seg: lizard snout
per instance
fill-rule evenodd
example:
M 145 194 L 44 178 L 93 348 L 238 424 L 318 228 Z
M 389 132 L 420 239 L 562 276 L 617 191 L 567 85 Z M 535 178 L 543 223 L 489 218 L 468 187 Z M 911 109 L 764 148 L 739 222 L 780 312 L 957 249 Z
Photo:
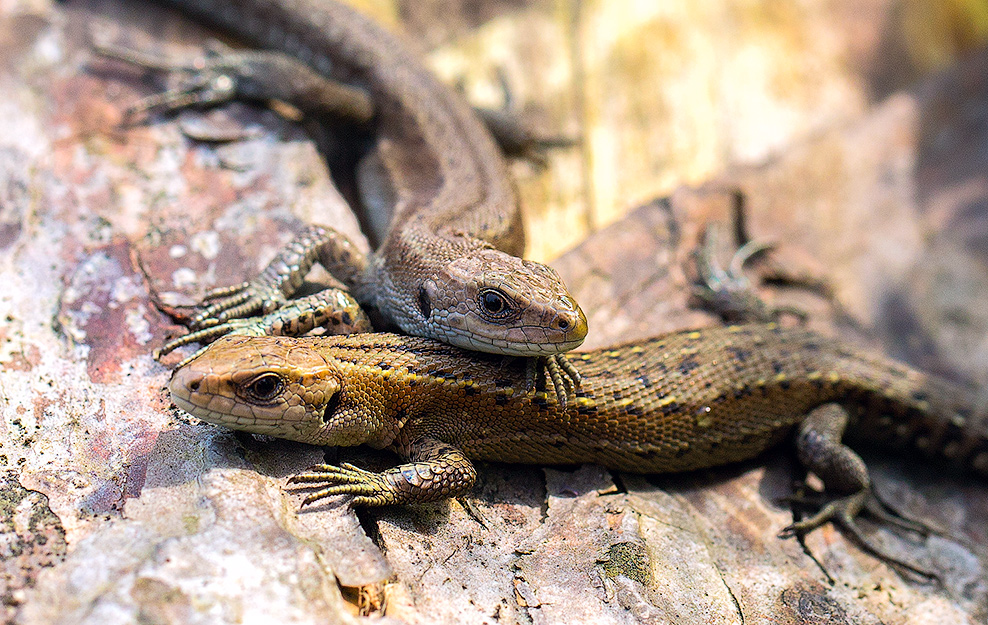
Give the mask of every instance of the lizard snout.
M 173 397 L 188 400 L 201 389 L 200 387 L 205 377 L 205 374 L 188 366 L 178 368 L 174 373 L 168 385 L 168 389 Z
M 573 298 L 569 296 L 565 296 L 560 299 L 561 305 L 553 324 L 555 329 L 565 334 L 568 342 L 581 342 L 586 336 L 588 332 L 588 324 L 585 314 Z

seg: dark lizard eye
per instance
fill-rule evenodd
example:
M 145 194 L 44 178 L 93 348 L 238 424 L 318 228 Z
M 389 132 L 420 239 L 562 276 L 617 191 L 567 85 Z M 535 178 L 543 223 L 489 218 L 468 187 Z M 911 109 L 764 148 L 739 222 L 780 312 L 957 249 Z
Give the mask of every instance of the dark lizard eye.
M 497 318 L 507 315 L 511 309 L 511 302 L 504 294 L 497 290 L 493 289 L 487 289 L 480 292 L 479 297 L 479 302 L 483 312 L 489 316 Z
M 280 394 L 283 389 L 284 385 L 281 379 L 277 374 L 271 373 L 265 373 L 254 379 L 249 383 L 245 387 L 246 394 L 251 398 L 258 401 L 270 401 Z

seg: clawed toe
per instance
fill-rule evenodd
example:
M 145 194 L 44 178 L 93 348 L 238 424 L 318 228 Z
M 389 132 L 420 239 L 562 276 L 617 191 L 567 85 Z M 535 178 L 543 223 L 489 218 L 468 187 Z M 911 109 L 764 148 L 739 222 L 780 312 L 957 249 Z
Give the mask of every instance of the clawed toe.
M 553 392 L 556 396 L 559 405 L 564 406 L 569 402 L 569 398 L 580 388 L 582 377 L 572 363 L 562 353 L 552 356 L 530 358 L 527 363 L 525 376 L 526 382 L 525 391 L 530 394 L 544 392 L 548 393 L 547 382 L 551 382 Z
M 204 303 L 208 301 L 212 302 L 194 317 L 190 325 L 194 329 L 200 329 L 222 324 L 234 319 L 260 313 L 266 314 L 286 303 L 285 297 L 275 289 L 269 288 L 260 288 L 250 284 L 238 286 L 235 290 L 224 289 L 220 292 L 210 294 L 204 299 Z
M 945 531 L 928 522 L 915 519 L 906 516 L 886 502 L 873 491 L 872 491 L 862 512 L 875 520 L 890 526 L 899 528 L 904 531 L 911 532 L 925 538 L 934 535 L 945 535 Z
M 860 514 L 866 514 L 895 527 L 925 535 L 931 534 L 931 528 L 923 523 L 902 517 L 898 512 L 889 508 L 875 496 L 871 490 L 864 490 L 829 502 L 808 518 L 794 522 L 780 531 L 779 537 L 784 539 L 793 538 L 801 538 L 810 532 L 829 522 L 833 522 L 863 550 L 878 559 L 896 568 L 906 571 L 933 582 L 937 582 L 941 579 L 938 574 L 897 557 L 872 542 L 862 531 L 856 520 Z M 785 498 L 792 503 L 803 505 L 813 502 L 815 498 L 798 496 Z
M 316 488 L 315 492 L 310 493 L 303 500 L 300 507 L 304 508 L 318 501 L 339 495 L 350 495 L 349 505 L 354 506 L 371 505 L 379 497 L 382 490 L 382 478 L 379 474 L 365 470 L 348 463 L 338 465 L 316 465 L 288 479 L 288 484 L 299 485 L 301 490 Z

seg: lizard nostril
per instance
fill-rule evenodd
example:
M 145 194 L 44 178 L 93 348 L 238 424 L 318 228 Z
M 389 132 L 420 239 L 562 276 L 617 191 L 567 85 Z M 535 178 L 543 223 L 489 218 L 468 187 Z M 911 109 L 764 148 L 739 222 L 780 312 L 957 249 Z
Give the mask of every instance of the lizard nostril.
M 569 322 L 564 319 L 560 319 L 558 322 L 558 328 L 562 330 L 566 330 L 569 326 Z
M 195 380 L 191 382 L 190 382 L 188 386 L 189 390 L 193 391 L 194 392 L 198 391 L 200 386 L 200 380 Z

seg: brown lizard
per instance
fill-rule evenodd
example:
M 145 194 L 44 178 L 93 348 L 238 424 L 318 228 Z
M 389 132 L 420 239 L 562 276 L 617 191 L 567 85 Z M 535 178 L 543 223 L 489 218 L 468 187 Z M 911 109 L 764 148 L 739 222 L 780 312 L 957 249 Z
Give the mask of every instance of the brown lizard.
M 889 518 L 873 494 L 864 461 L 840 441 L 845 429 L 856 439 L 896 448 L 913 449 L 988 478 L 988 418 L 974 412 L 975 398 L 971 390 L 805 331 L 767 322 L 674 333 L 645 341 L 574 355 L 584 379 L 574 400 L 562 406 L 553 395 L 522 393 L 525 367 L 421 338 L 379 334 L 296 339 L 225 337 L 173 374 L 169 387 L 175 405 L 202 419 L 236 429 L 319 445 L 350 446 L 363 444 L 395 451 L 406 463 L 377 474 L 347 464 L 318 466 L 292 479 L 318 488 L 304 503 L 346 494 L 354 506 L 372 506 L 421 502 L 461 495 L 471 489 L 477 475 L 470 460 L 544 464 L 596 463 L 618 470 L 647 473 L 687 471 L 749 459 L 781 441 L 794 428 L 801 462 L 824 482 L 833 500 L 816 514 L 785 529 L 786 534 L 803 534 L 830 520 L 841 524 L 871 551 L 914 572 L 926 572 L 883 554 L 859 533 L 854 518 L 863 510 Z
M 284 304 L 315 260 L 321 263 L 350 288 L 361 303 L 371 305 L 402 330 L 469 349 L 512 356 L 539 357 L 561 400 L 579 383 L 579 374 L 559 355 L 581 344 L 587 333 L 586 318 L 556 272 L 543 264 L 520 259 L 524 242 L 519 205 L 501 153 L 488 130 L 465 102 L 424 68 L 395 37 L 358 12 L 331 0 L 166 0 L 170 4 L 253 43 L 279 52 L 230 53 L 207 57 L 190 66 L 159 62 L 105 47 L 102 51 L 142 65 L 188 72 L 190 86 L 150 100 L 172 109 L 198 103 L 213 103 L 236 96 L 288 100 L 302 110 L 370 123 L 375 147 L 358 166 L 363 199 L 394 215 L 381 247 L 366 259 L 339 232 L 313 225 L 294 242 L 290 260 L 279 259 L 255 281 L 213 293 L 220 296 L 194 319 L 193 328 L 222 323 L 234 317 L 272 311 Z M 361 89 L 371 97 L 358 97 Z

